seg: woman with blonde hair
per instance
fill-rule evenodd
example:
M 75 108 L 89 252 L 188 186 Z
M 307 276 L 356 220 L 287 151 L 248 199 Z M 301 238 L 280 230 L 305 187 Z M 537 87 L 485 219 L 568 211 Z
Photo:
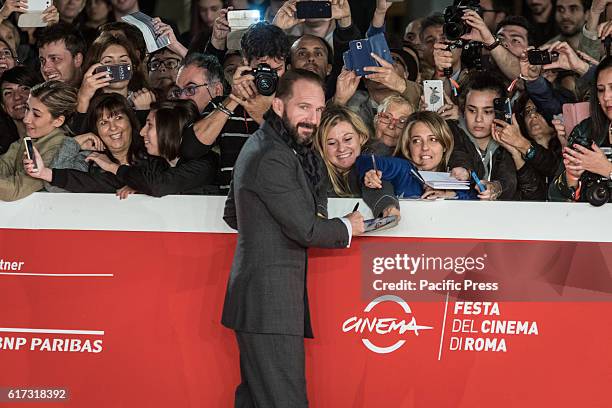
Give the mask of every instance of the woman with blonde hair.
M 69 136 L 65 124 L 76 107 L 77 93 L 75 89 L 60 81 L 49 81 L 35 86 L 31 89 L 23 122 L 26 130 L 26 135 L 32 139 L 33 146 L 39 153 L 41 164 L 49 165 L 57 154 L 61 145 Z M 12 143 L 8 151 L 0 157 L 0 201 L 13 201 L 27 196 L 43 188 L 43 181 L 29 176 L 24 169 L 22 162 L 24 157 L 25 147 L 22 139 Z
M 328 192 L 328 196 L 335 197 L 363 197 L 375 215 L 399 215 L 399 204 L 393 196 L 392 186 L 388 183 L 381 190 L 362 189 L 362 184 L 355 166 L 356 159 L 361 153 L 363 147 L 369 139 L 369 133 L 368 129 L 360 117 L 349 109 L 344 107 L 332 105 L 325 109 L 321 117 L 320 123 L 314 141 L 315 147 L 322 157 L 326 167 L 331 186 Z
M 453 150 L 454 144 L 452 133 L 445 120 L 438 113 L 426 111 L 420 111 L 412 114 L 407 120 L 406 126 L 397 144 L 393 157 L 375 157 L 377 171 L 373 170 L 372 156 L 363 156 L 357 159 L 357 166 L 360 174 L 364 176 L 364 185 L 369 188 L 381 188 L 383 179 L 389 181 L 393 184 L 396 195 L 402 197 L 474 199 L 475 195 L 474 190 L 434 190 L 424 186 L 418 178 L 414 175 L 414 171 L 428 171 L 443 172 L 447 171 L 448 162 Z

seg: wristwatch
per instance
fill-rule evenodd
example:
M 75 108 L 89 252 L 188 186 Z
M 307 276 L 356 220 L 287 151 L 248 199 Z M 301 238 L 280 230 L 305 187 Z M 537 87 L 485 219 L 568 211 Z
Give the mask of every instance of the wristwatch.
M 523 157 L 525 161 L 530 160 L 531 160 L 535 157 L 536 153 L 536 150 L 532 143 L 530 146 Z
M 485 44 L 484 47 L 486 50 L 491 51 L 501 44 L 500 38 L 494 37 L 495 38 L 493 43 L 489 44 Z

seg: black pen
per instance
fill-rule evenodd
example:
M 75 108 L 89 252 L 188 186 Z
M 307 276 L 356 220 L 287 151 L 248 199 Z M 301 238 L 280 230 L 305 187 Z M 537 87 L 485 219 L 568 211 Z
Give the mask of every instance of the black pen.
M 373 169 L 376 171 L 374 172 L 378 172 L 378 168 L 377 167 L 375 157 L 373 153 L 371 156 L 373 167 Z
M 359 202 L 357 202 L 353 209 L 353 212 L 356 212 L 358 210 L 359 206 Z

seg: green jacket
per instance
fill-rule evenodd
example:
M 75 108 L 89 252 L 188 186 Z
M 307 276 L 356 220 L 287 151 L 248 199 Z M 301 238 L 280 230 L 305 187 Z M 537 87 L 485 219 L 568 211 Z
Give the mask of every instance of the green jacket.
M 565 168 L 562 160 L 560 166 L 557 172 L 557 175 L 549 187 L 548 195 L 550 201 L 574 201 L 573 195 L 574 190 L 568 186 L 565 174 Z M 587 118 L 575 127 L 568 138 L 568 146 L 572 146 L 576 140 L 581 139 L 591 140 L 599 146 L 601 146 L 609 134 L 606 132 L 600 135 L 592 135 L 592 118 Z
M 32 178 L 25 171 L 23 165 L 23 160 L 25 148 L 22 137 L 10 145 L 9 149 L 4 155 L 0 156 L 0 201 L 14 201 L 25 197 L 37 191 L 43 189 L 43 180 Z M 58 128 L 49 134 L 40 138 L 33 139 L 33 144 L 39 152 L 46 166 L 49 166 L 65 139 L 68 138 L 62 129 Z

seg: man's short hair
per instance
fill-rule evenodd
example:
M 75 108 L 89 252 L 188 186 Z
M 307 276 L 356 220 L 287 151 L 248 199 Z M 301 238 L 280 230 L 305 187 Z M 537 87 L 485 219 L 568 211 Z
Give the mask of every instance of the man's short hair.
M 324 92 L 324 84 L 321 78 L 316 74 L 310 71 L 303 69 L 296 68 L 287 71 L 279 80 L 275 96 L 280 99 L 286 101 L 292 97 L 294 83 L 300 80 L 305 80 L 319 85 Z
M 208 79 L 208 82 L 212 83 L 216 82 L 220 82 L 223 84 L 224 75 L 223 68 L 216 57 L 211 55 L 204 54 L 198 53 L 191 53 L 183 60 L 182 67 L 189 66 L 195 66 L 206 70 Z
M 445 22 L 443 15 L 439 13 L 435 13 L 431 15 L 424 18 L 421 24 L 421 28 L 419 33 L 419 37 L 423 42 L 423 35 L 426 29 L 433 26 L 443 26 Z
M 249 62 L 255 59 L 265 57 L 276 58 L 286 60 L 290 52 L 290 44 L 287 36 L 281 28 L 266 22 L 259 22 L 250 26 L 241 38 L 241 47 L 245 58 Z
M 63 40 L 66 48 L 74 58 L 79 53 L 85 56 L 86 50 L 86 43 L 81 33 L 70 24 L 62 22 L 60 22 L 44 28 L 38 37 L 37 42 L 37 46 L 39 49 L 48 44 L 51 43 Z
M 525 17 L 517 15 L 507 15 L 497 26 L 495 32 L 498 33 L 503 27 L 512 25 L 514 26 L 518 26 L 523 28 L 527 31 L 527 35 L 528 45 L 532 45 L 535 41 L 533 37 L 533 29 L 530 23 Z
M 492 91 L 496 93 L 498 98 L 505 98 L 507 94 L 506 86 L 503 79 L 500 75 L 490 71 L 471 71 L 460 83 L 461 94 L 459 96 L 459 105 L 462 112 L 465 108 L 467 96 L 470 91 Z

